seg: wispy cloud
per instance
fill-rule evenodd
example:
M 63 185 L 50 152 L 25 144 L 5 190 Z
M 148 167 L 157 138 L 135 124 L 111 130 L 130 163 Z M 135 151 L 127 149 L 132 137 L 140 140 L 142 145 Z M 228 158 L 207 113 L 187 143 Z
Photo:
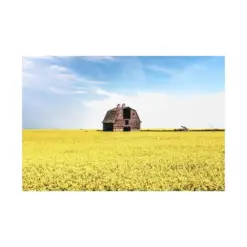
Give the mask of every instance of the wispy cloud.
M 52 87 L 50 87 L 49 90 L 51 92 L 56 93 L 54 94 L 65 95 L 80 94 L 87 94 L 88 92 L 84 90 L 71 90 L 58 88 Z
M 165 67 L 163 67 L 155 65 L 149 65 L 145 67 L 151 70 L 161 72 L 171 76 L 176 75 L 174 74 L 178 73 L 178 70 Z
M 33 68 L 34 65 L 32 61 L 26 58 L 23 58 L 22 61 L 22 69 L 28 69 Z
M 65 95 L 76 94 L 78 95 L 87 93 L 87 90 L 96 85 L 102 85 L 107 83 L 99 80 L 94 80 L 83 76 L 74 72 L 73 70 L 65 66 L 61 66 L 59 63 L 57 64 L 53 62 L 51 65 L 50 61 L 41 63 L 33 57 L 32 58 L 26 57 L 23 60 L 23 86 L 32 89 L 51 92 L 56 94 Z M 84 85 L 86 89 L 77 89 L 78 85 Z
M 55 71 L 63 72 L 67 72 L 70 70 L 68 68 L 61 66 L 55 65 L 51 65 L 50 68 Z
M 108 83 L 104 81 L 92 80 L 84 79 L 83 83 L 84 82 L 88 84 L 95 85 L 105 85 Z
M 58 79 L 63 80 L 78 81 L 82 80 L 82 78 L 78 76 L 73 73 L 68 72 L 66 73 L 56 72 L 58 73 L 54 73 L 53 76 L 54 78 L 60 80 Z
M 178 66 L 168 67 L 170 66 L 150 65 L 146 66 L 147 69 L 154 71 L 156 76 L 163 79 L 164 83 L 164 90 L 179 91 L 199 91 L 203 90 L 207 87 L 211 86 L 208 84 L 211 72 L 206 65 L 201 64 L 197 63 L 186 64 L 184 67 Z M 161 88 L 162 90 L 162 85 Z
M 35 75 L 25 72 L 23 72 L 22 76 L 25 77 L 33 77 Z
M 146 68 L 152 70 L 156 72 L 160 72 L 166 74 L 170 76 L 176 76 L 180 74 L 184 74 L 193 73 L 200 71 L 202 71 L 206 69 L 206 67 L 200 64 L 195 64 L 197 63 L 190 65 L 186 66 L 183 68 L 169 68 L 165 66 L 149 65 L 146 66 Z
M 109 92 L 100 88 L 95 88 L 95 94 L 100 95 L 111 97 L 118 96 L 118 94 Z
M 104 62 L 108 61 L 115 62 L 117 61 L 117 58 L 112 56 L 82 56 L 84 57 L 80 57 L 84 60 L 94 62 Z

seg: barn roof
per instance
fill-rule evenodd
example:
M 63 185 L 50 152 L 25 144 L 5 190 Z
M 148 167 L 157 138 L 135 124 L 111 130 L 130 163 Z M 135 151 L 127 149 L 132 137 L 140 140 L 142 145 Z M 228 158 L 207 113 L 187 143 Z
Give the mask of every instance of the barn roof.
M 107 112 L 102 123 L 114 123 L 117 116 L 117 115 L 119 108 L 115 107 L 116 108 L 113 108 L 107 111 Z M 136 111 L 136 110 L 128 106 L 123 107 L 120 109 L 124 109 L 129 108 L 135 111 Z M 137 113 L 138 119 L 139 117 Z
M 115 120 L 117 113 L 117 109 L 115 108 L 113 109 L 112 109 L 108 111 L 107 112 L 103 121 L 103 123 L 114 123 L 115 121 Z

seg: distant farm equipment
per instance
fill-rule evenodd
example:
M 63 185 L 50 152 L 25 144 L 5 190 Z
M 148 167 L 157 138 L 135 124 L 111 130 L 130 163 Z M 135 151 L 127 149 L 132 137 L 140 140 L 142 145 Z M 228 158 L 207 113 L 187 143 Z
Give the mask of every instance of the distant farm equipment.
M 173 130 L 176 131 L 189 131 L 189 129 L 185 126 L 181 126 L 181 128 Z

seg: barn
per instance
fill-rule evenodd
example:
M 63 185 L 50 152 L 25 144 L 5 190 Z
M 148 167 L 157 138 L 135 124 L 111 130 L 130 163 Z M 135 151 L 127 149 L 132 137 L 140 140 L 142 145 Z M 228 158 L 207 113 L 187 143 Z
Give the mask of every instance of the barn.
M 139 131 L 141 123 L 140 119 L 136 110 L 122 103 L 122 107 L 119 103 L 116 107 L 107 111 L 105 116 L 102 122 L 103 124 L 103 131 Z

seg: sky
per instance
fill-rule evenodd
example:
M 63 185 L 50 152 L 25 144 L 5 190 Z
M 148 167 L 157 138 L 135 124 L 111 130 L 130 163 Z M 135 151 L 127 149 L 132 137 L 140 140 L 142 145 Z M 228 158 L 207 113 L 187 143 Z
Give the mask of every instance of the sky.
M 23 129 L 101 129 L 103 119 L 107 110 L 114 108 L 118 104 L 124 103 L 137 111 L 142 123 L 141 128 L 178 128 L 182 125 L 191 128 L 225 128 L 225 62 L 224 57 L 208 56 L 135 56 L 69 56 L 65 57 L 59 56 L 42 56 L 38 57 L 22 57 L 22 107 Z

